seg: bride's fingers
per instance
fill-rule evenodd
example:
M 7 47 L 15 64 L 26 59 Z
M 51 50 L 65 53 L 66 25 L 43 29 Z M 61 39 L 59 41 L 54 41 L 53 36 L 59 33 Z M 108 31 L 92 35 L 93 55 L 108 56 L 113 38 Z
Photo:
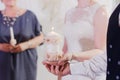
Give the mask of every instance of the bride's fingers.
M 65 66 L 61 66 L 60 71 L 63 71 Z
M 50 67 L 52 66 L 45 64 L 45 66 L 49 72 L 51 72 Z
M 50 68 L 51 72 L 52 73 L 56 75 L 55 68 L 55 66 L 53 65 L 51 65 L 51 70 Z
M 60 71 L 59 72 L 60 66 L 56 66 L 55 69 L 56 75 L 58 75 Z

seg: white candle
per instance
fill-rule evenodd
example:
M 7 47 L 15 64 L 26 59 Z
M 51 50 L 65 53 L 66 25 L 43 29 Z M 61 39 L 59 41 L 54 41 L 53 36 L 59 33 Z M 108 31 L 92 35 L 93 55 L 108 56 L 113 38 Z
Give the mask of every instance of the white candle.
M 61 52 L 62 50 L 62 45 L 61 47 L 62 39 L 61 35 L 56 32 L 53 31 L 53 27 L 51 32 L 50 32 L 46 35 L 46 39 L 50 41 L 46 42 L 46 46 L 48 48 L 46 48 L 48 53 L 63 53 Z
M 13 27 L 10 27 L 10 38 L 11 36 L 10 44 L 14 46 L 15 46 L 16 42 L 17 43 L 15 38 L 14 37 Z
M 14 36 L 13 27 L 10 27 L 10 33 L 11 39 L 14 39 Z

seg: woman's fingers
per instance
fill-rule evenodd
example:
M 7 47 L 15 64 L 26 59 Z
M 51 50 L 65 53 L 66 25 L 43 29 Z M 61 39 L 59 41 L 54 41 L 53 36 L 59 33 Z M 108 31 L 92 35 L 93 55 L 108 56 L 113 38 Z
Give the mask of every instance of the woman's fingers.
M 20 46 L 16 46 L 9 52 L 14 53 L 21 52 L 21 50 Z
M 51 73 L 52 73 L 56 75 L 55 67 L 57 66 L 51 65 Z
M 50 68 L 51 66 L 52 65 L 45 64 L 45 66 L 49 72 L 51 72 Z
M 60 72 L 60 68 L 62 67 L 58 66 L 55 66 L 55 71 L 57 76 Z

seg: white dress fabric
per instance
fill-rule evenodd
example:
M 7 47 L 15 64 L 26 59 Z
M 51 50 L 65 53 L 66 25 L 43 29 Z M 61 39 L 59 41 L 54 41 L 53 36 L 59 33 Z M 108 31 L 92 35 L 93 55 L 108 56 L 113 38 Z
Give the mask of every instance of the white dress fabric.
M 69 52 L 72 53 L 79 53 L 83 51 L 90 50 L 94 48 L 94 28 L 93 19 L 96 12 L 102 5 L 101 5 L 97 3 L 89 7 L 83 9 L 84 13 L 80 13 L 79 19 L 78 19 L 74 22 L 71 21 L 71 16 L 72 18 L 71 14 L 74 13 L 75 9 L 72 9 L 66 17 L 66 23 L 63 29 L 65 38 L 66 38 L 68 49 L 68 54 Z M 79 75 L 69 75 L 64 77 L 63 76 L 62 80 L 93 80 L 87 76 Z

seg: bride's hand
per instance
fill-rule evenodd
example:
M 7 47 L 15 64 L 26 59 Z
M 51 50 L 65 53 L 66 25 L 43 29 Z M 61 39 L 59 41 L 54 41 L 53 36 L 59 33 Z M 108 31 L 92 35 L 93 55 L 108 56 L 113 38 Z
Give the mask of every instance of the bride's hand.
M 57 65 L 53 64 L 55 65 L 51 64 L 51 62 L 45 61 L 47 62 L 43 62 L 43 63 L 48 71 L 53 74 L 56 75 L 62 74 L 60 75 L 64 76 L 68 74 L 70 74 L 70 67 L 68 62 L 63 64 L 64 65 Z

